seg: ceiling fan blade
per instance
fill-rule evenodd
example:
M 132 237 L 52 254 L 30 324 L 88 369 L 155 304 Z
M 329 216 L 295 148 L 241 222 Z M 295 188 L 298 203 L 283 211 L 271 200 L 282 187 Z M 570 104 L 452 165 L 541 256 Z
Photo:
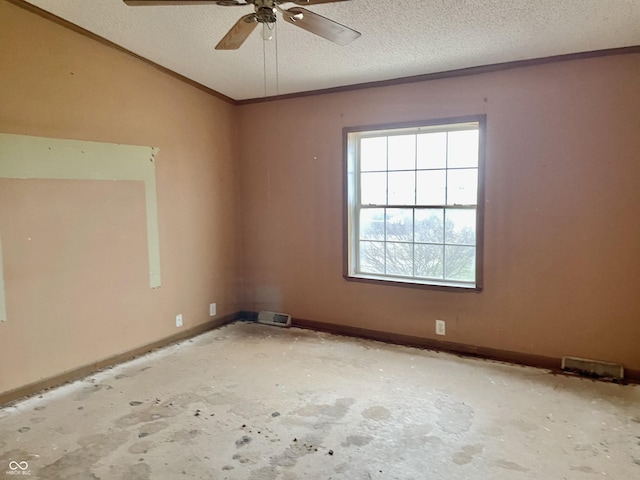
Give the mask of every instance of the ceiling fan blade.
M 298 5 L 314 5 L 326 3 L 331 3 L 343 1 L 349 1 L 347 0 L 290 0 L 292 4 L 293 3 L 294 3 Z
M 239 48 L 253 31 L 257 25 L 257 20 L 255 14 L 252 13 L 241 17 L 220 41 L 215 48 L 217 50 L 234 50 Z
M 131 6 L 154 6 L 177 5 L 191 5 L 214 4 L 218 2 L 214 0 L 123 0 L 126 5 Z
M 361 36 L 360 33 L 352 29 L 327 18 L 300 7 L 295 7 L 285 10 L 284 18 L 288 22 L 340 45 L 345 45 Z

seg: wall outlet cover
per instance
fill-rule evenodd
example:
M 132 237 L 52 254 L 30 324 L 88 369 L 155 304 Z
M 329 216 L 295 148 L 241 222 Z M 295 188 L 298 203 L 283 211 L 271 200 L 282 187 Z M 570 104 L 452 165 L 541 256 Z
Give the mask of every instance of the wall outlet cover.
M 211 303 L 209 307 L 209 313 L 211 317 L 215 316 L 216 314 L 216 303 Z
M 183 318 L 182 314 L 178 314 L 177 316 L 176 314 L 176 327 L 182 327 L 183 325 Z
M 435 326 L 436 334 L 439 335 L 445 335 L 446 333 L 446 324 L 444 320 L 435 320 Z

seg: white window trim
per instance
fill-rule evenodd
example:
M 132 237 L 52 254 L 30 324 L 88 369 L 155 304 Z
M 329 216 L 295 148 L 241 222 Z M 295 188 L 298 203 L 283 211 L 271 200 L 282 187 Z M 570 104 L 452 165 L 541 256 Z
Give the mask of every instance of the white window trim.
M 343 208 L 344 216 L 344 278 L 348 280 L 398 285 L 403 286 L 470 291 L 481 291 L 483 286 L 484 202 L 484 149 L 486 130 L 486 115 L 475 115 L 474 116 L 462 117 L 398 124 L 356 127 L 348 127 L 343 130 L 344 152 L 344 203 Z M 479 129 L 478 178 L 478 186 L 477 203 L 473 205 L 394 205 L 376 206 L 376 208 L 394 207 L 416 209 L 440 207 L 444 209 L 476 209 L 476 248 L 475 282 L 467 282 L 382 274 L 361 273 L 357 272 L 359 253 L 359 242 L 356 236 L 358 229 L 357 221 L 360 209 L 370 207 L 358 204 L 359 190 L 358 174 L 359 170 L 358 139 L 364 138 L 425 132 L 465 130 L 472 126 Z

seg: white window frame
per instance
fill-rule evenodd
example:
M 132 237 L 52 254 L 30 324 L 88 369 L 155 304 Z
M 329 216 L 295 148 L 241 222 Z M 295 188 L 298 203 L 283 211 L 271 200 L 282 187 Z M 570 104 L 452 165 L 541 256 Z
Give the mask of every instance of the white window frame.
M 390 283 L 403 286 L 470 291 L 482 291 L 483 254 L 484 188 L 484 150 L 486 130 L 486 115 L 481 115 L 406 123 L 359 127 L 348 127 L 343 130 L 344 152 L 344 251 L 344 270 L 343 275 L 346 280 L 379 283 Z M 479 133 L 477 203 L 465 205 L 436 205 L 432 204 L 414 205 L 392 205 L 388 203 L 371 205 L 359 205 L 360 193 L 360 170 L 359 145 L 362 138 L 462 130 L 477 129 Z M 418 210 L 428 208 L 442 208 L 444 212 L 456 209 L 475 209 L 476 214 L 475 263 L 475 279 L 471 281 L 464 281 L 396 275 L 385 273 L 363 273 L 359 268 L 359 211 L 364 208 L 398 208 Z M 453 169 L 447 165 L 445 169 L 447 173 Z M 415 245 L 421 243 L 414 240 L 410 244 Z M 385 247 L 388 240 L 384 239 Z M 448 243 L 442 243 L 444 248 Z

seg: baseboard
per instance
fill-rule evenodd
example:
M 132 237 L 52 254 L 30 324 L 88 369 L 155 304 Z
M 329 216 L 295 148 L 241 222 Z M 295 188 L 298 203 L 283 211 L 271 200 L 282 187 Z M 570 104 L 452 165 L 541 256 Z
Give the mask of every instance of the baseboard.
M 292 326 L 335 334 L 368 339 L 395 344 L 446 352 L 463 356 L 481 358 L 547 369 L 560 374 L 567 374 L 561 370 L 562 359 L 544 356 L 441 341 L 432 339 L 379 331 L 356 327 L 297 318 L 292 318 Z M 257 321 L 257 312 L 242 311 L 214 319 L 181 332 L 123 353 L 106 358 L 18 388 L 0 394 L 0 407 L 9 403 L 87 376 L 98 371 L 127 361 L 149 352 L 201 334 L 237 320 Z M 615 383 L 640 383 L 640 370 L 625 368 L 625 379 Z
M 533 354 L 510 351 L 443 341 L 433 339 L 386 332 L 344 325 L 316 321 L 298 318 L 292 318 L 293 326 L 342 335 L 373 340 L 395 344 L 445 352 L 468 357 L 480 358 L 547 369 L 559 374 L 569 374 L 561 370 L 562 359 Z M 625 369 L 625 378 L 621 380 L 613 380 L 617 383 L 640 383 L 640 371 L 632 369 Z
M 213 319 L 202 324 L 183 330 L 178 333 L 123 353 L 102 359 L 97 361 L 27 385 L 0 394 L 0 406 L 5 406 L 9 403 L 15 401 L 87 376 L 105 368 L 122 363 L 152 351 L 195 336 L 245 317 L 242 315 L 246 312 L 239 312 Z

